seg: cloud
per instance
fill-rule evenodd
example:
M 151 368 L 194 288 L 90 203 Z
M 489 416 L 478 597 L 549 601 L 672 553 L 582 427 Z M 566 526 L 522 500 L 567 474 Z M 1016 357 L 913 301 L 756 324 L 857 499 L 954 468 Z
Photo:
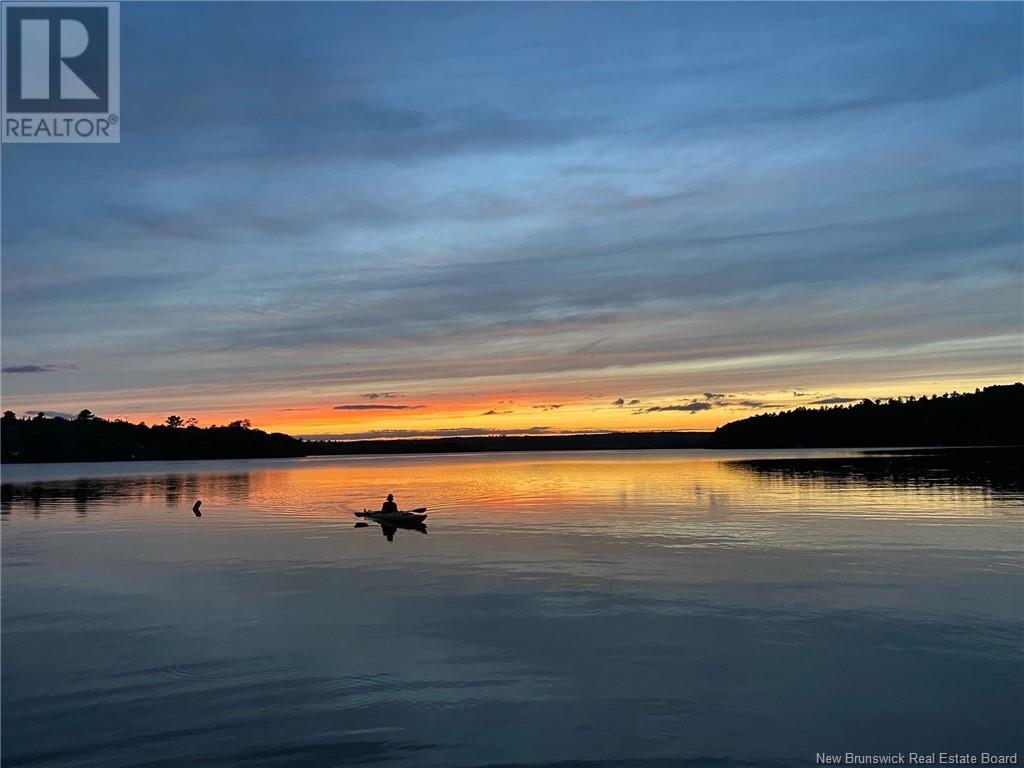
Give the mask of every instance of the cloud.
M 589 353 L 599 345 L 608 340 L 607 336 L 588 343 L 579 348 L 576 352 L 577 355 L 584 355 Z
M 852 397 L 830 397 L 811 401 L 811 404 L 839 404 L 855 402 L 859 402 L 864 398 Z
M 640 404 L 642 402 L 638 399 L 633 399 L 629 401 L 628 405 L 632 406 Z
M 563 404 L 541 404 L 531 406 L 535 409 L 539 409 L 545 411 L 556 410 L 561 408 Z
M 616 407 L 622 407 L 625 405 L 625 401 L 622 397 L 619 398 L 612 402 L 612 405 Z
M 688 412 L 692 413 L 711 409 L 715 406 L 707 402 L 694 401 L 689 403 L 664 406 L 652 406 L 642 409 L 642 413 L 677 411 Z
M 39 413 L 43 413 L 46 417 L 53 418 L 57 418 L 72 419 L 76 418 L 74 414 L 58 411 L 46 411 L 32 410 L 23 412 L 23 416 L 27 418 L 35 418 Z
M 397 405 L 375 404 L 346 404 L 334 406 L 334 410 L 351 411 L 390 410 L 388 411 L 399 410 L 412 410 L 425 408 L 428 406 L 422 405 Z
M 653 406 L 633 411 L 638 414 L 669 411 L 679 411 L 692 413 L 717 409 L 762 409 L 773 406 L 769 403 L 763 401 L 750 399 L 734 399 L 727 395 L 716 393 L 704 393 L 704 400 L 698 400 L 694 399 L 684 403 L 660 406 Z
M 47 364 L 43 365 L 29 364 L 21 365 L 4 366 L 0 372 L 8 374 L 23 374 L 46 373 L 61 371 L 78 370 L 78 366 L 73 364 L 69 365 L 53 365 Z
M 484 416 L 497 415 L 504 415 L 514 413 L 510 410 L 499 411 L 492 409 L 480 414 Z
M 361 397 L 372 400 L 381 399 L 390 399 L 404 397 L 403 393 L 393 392 L 371 392 L 360 395 Z

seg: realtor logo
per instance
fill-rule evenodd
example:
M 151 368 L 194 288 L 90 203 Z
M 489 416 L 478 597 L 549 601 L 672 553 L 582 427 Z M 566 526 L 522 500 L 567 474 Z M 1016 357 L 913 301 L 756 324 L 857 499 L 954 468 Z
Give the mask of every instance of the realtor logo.
M 119 5 L 115 2 L 59 3 L 4 2 L 3 25 L 3 142 L 119 142 L 120 136 Z

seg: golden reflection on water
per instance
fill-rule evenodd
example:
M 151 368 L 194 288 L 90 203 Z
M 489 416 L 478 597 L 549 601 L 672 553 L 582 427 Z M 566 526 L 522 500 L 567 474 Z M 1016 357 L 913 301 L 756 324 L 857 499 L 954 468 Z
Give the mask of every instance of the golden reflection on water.
M 625 514 L 650 516 L 720 514 L 738 515 L 815 514 L 864 516 L 913 514 L 973 516 L 994 514 L 995 505 L 991 490 L 980 485 L 960 485 L 924 477 L 902 482 L 871 480 L 854 476 L 794 476 L 754 470 L 740 462 L 685 456 L 619 453 L 609 454 L 463 456 L 311 461 L 287 469 L 253 473 L 250 478 L 251 501 L 280 509 L 292 508 L 327 514 L 378 506 L 387 493 L 394 493 L 404 508 L 427 506 L 437 520 L 448 514 L 468 514 L 492 522 L 509 522 L 534 515 L 605 517 Z
M 333 516 L 379 506 L 387 493 L 394 493 L 402 508 L 428 507 L 435 522 L 450 516 L 470 516 L 480 523 L 523 521 L 535 515 L 598 518 L 621 515 L 648 516 L 823 514 L 849 516 L 984 516 L 1020 509 L 1020 493 L 997 493 L 982 481 L 955 481 L 926 468 L 897 477 L 873 477 L 831 469 L 817 473 L 802 471 L 803 463 L 757 462 L 757 455 L 715 455 L 708 452 L 611 452 L 595 453 L 508 454 L 393 457 L 326 458 L 279 462 L 220 462 L 130 465 L 131 473 L 103 476 L 101 466 L 77 465 L 86 477 L 20 479 L 17 471 L 5 471 L 4 505 L 44 507 L 65 501 L 84 505 L 132 503 L 173 507 L 204 499 L 204 510 L 225 506 L 249 512 Z M 858 466 L 854 461 L 833 463 L 840 469 Z
M 387 493 L 394 493 L 402 508 L 428 507 L 431 524 L 526 525 L 535 522 L 613 527 L 617 519 L 665 525 L 693 520 L 767 520 L 798 516 L 827 516 L 837 518 L 979 518 L 1020 514 L 1021 494 L 996 491 L 983 481 L 948 478 L 927 466 L 898 476 L 871 476 L 854 470 L 862 459 L 838 452 L 813 454 L 819 464 L 803 460 L 759 462 L 763 454 L 695 452 L 619 452 L 327 458 L 274 462 L 215 462 L 118 466 L 123 474 L 104 476 L 97 465 L 95 476 L 23 480 L 5 475 L 3 511 L 28 507 L 41 511 L 71 504 L 80 513 L 130 505 L 189 508 L 199 498 L 207 515 L 220 511 L 252 519 L 270 516 L 346 519 L 355 511 L 378 508 Z M 822 466 L 828 470 L 808 471 L 804 468 Z

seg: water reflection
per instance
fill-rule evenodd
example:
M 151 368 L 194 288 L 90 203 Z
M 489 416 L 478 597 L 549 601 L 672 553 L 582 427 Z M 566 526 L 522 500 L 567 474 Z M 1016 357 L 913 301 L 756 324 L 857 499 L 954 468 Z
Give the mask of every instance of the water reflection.
M 23 508 L 38 512 L 59 510 L 69 503 L 79 515 L 85 516 L 91 506 L 102 504 L 122 505 L 143 504 L 157 504 L 167 507 L 176 507 L 184 503 L 191 505 L 196 498 L 203 495 L 212 496 L 229 503 L 244 502 L 250 498 L 254 474 L 249 472 L 200 473 L 97 477 L 83 477 L 74 479 L 44 480 L 17 483 L 7 482 L 0 484 L 0 513 L 9 515 L 14 508 Z
M 804 480 L 821 481 L 828 484 L 868 484 L 914 488 L 944 486 L 970 487 L 1003 493 L 1024 491 L 1024 475 L 1020 472 L 1024 463 L 1024 451 L 1017 448 L 992 448 L 988 449 L 940 449 L 893 452 L 873 451 L 850 456 L 801 457 L 748 459 L 730 462 L 728 466 L 747 471 L 763 479 Z
M 172 464 L 155 465 L 163 471 L 146 473 L 147 465 L 122 464 L 118 475 L 31 479 L 32 466 L 4 467 L 5 482 L 0 487 L 0 513 L 5 517 L 20 509 L 38 515 L 69 508 L 82 518 L 95 508 L 113 509 L 138 505 L 174 509 L 202 498 L 212 512 L 229 507 L 237 512 L 309 517 L 337 518 L 363 508 L 385 488 L 396 487 L 405 496 L 422 499 L 439 515 L 433 522 L 465 522 L 471 517 L 474 525 L 517 525 L 541 515 L 547 525 L 599 525 L 620 514 L 644 521 L 653 529 L 682 515 L 804 510 L 817 492 L 825 505 L 852 511 L 860 498 L 855 494 L 840 497 L 835 492 L 845 489 L 886 501 L 887 510 L 899 505 L 918 512 L 935 511 L 935 505 L 955 501 L 957 515 L 990 514 L 992 494 L 1011 501 L 1024 493 L 1019 449 L 978 449 L 892 453 L 814 451 L 797 454 L 694 451 L 398 457 L 281 463 L 270 466 L 251 463 L 248 470 L 222 471 L 221 462 L 185 463 L 189 471 L 172 471 Z M 872 514 L 872 503 L 863 506 L 863 514 Z M 77 465 L 86 474 L 89 465 Z
M 409 523 L 400 523 L 388 524 L 382 523 L 381 528 L 384 536 L 389 542 L 394 540 L 394 536 L 398 529 L 416 531 L 427 535 L 427 527 L 424 523 L 411 522 Z
M 195 764 L 231 768 L 399 764 L 413 768 L 491 766 L 807 766 L 819 751 L 1019 751 L 1024 685 L 1020 488 L 1003 468 L 1010 462 L 935 455 L 915 458 L 831 452 L 789 455 L 691 452 L 418 457 L 277 462 L 122 465 L 101 478 L 83 466 L 46 480 L 24 468 L 5 473 L 3 492 L 3 648 L 2 725 L 5 766 L 125 768 Z M 377 532 L 353 530 L 353 516 L 384 490 L 430 507 L 431 535 L 390 525 Z M 202 522 L 189 511 L 202 498 Z

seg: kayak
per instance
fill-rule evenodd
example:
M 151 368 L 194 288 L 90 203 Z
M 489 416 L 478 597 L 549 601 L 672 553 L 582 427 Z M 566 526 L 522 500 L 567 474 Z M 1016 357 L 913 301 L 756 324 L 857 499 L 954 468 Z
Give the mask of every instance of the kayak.
M 353 514 L 358 517 L 362 517 L 382 523 L 393 524 L 403 524 L 420 523 L 428 516 L 425 513 L 421 514 L 409 512 L 387 513 L 376 511 L 378 512 L 364 510 L 363 512 L 357 512 Z

